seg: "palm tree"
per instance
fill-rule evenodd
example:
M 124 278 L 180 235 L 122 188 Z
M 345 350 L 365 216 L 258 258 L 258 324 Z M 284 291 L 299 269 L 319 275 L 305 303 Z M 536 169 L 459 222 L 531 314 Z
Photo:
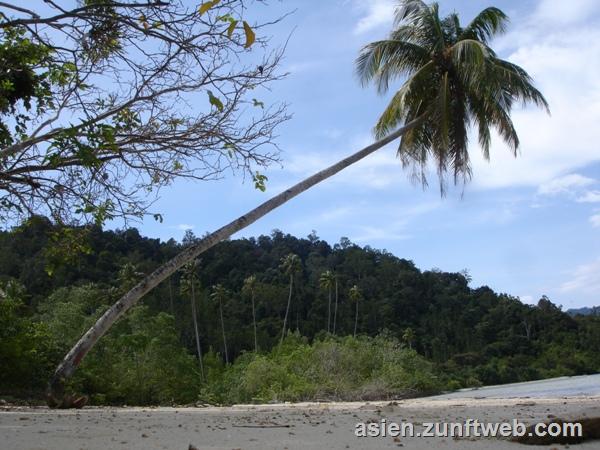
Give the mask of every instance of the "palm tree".
M 360 290 L 357 285 L 353 285 L 351 289 L 350 287 L 349 293 L 349 297 L 351 301 L 355 303 L 356 307 L 355 317 L 354 332 L 354 337 L 356 337 L 357 331 L 358 320 L 359 306 L 359 302 L 362 298 L 362 294 Z
M 412 166 L 414 176 L 426 185 L 425 168 L 430 159 L 434 159 L 443 194 L 447 169 L 452 170 L 455 183 L 468 181 L 471 175 L 470 160 L 468 152 L 468 129 L 471 124 L 477 127 L 479 142 L 485 158 L 489 159 L 491 137 L 490 128 L 494 127 L 516 155 L 519 139 L 510 117 L 511 108 L 515 101 L 530 102 L 547 110 L 548 106 L 543 96 L 532 84 L 532 80 L 522 68 L 498 58 L 488 44 L 491 38 L 505 30 L 508 18 L 500 9 L 491 7 L 484 9 L 467 27 L 462 26 L 456 13 L 440 19 L 438 3 L 429 6 L 420 0 L 407 0 L 397 12 L 395 28 L 387 39 L 371 43 L 363 48 L 357 60 L 357 72 L 363 84 L 374 82 L 381 94 L 387 92 L 390 81 L 401 75 L 407 75 L 407 80 L 395 94 L 375 126 L 375 136 L 384 137 L 400 124 L 420 120 L 419 125 L 411 128 L 402 135 L 398 152 L 404 166 Z
M 49 386 L 50 397 L 63 396 L 65 379 L 71 376 L 80 362 L 102 335 L 143 296 L 183 265 L 213 246 L 253 223 L 268 213 L 315 185 L 323 181 L 401 137 L 398 153 L 404 165 L 417 169 L 416 175 L 425 183 L 424 169 L 429 159 L 436 161 L 442 194 L 448 170 L 453 171 L 455 183 L 468 180 L 471 172 L 467 150 L 467 128 L 472 124 L 476 126 L 484 156 L 489 156 L 491 135 L 490 128 L 496 128 L 515 154 L 519 143 L 510 115 L 514 102 L 532 103 L 547 109 L 547 104 L 541 93 L 533 86 L 530 76 L 521 67 L 498 58 L 489 45 L 490 39 L 504 31 L 508 20 L 505 14 L 497 8 L 486 8 L 464 27 L 455 13 L 441 19 L 437 3 L 429 5 L 420 0 L 406 0 L 397 8 L 395 26 L 388 39 L 372 43 L 363 48 L 357 61 L 357 71 L 364 85 L 374 81 L 381 92 L 387 92 L 390 81 L 400 77 L 406 78 L 377 123 L 375 131 L 379 140 L 287 189 L 226 225 L 196 241 L 172 259 L 158 268 L 121 297 L 80 339 L 68 353 L 55 371 Z M 395 132 L 391 130 L 402 124 Z
M 196 288 L 199 288 L 199 282 L 197 274 L 198 260 L 196 259 L 184 265 L 182 269 L 183 273 L 181 289 L 182 293 L 186 294 L 189 293 L 191 306 L 192 318 L 194 328 L 196 347 L 202 381 L 204 379 L 203 360 L 200 342 L 197 318 L 196 303 L 195 292 Z
M 337 318 L 338 306 L 338 301 L 339 297 L 338 292 L 338 278 L 336 274 L 334 272 L 334 277 L 335 297 L 335 301 L 333 319 L 333 327 L 332 332 L 334 336 L 336 333 Z
M 5 300 L 15 302 L 20 302 L 24 300 L 26 296 L 26 288 L 21 283 L 14 279 L 10 279 L 4 284 L 3 288 L 0 288 L 0 300 Z
M 222 335 L 224 347 L 225 361 L 227 365 L 229 362 L 227 345 L 225 328 L 223 312 L 222 304 L 223 300 L 227 300 L 228 292 L 221 284 L 217 284 L 212 287 L 213 291 L 210 296 L 214 301 L 218 302 L 219 306 L 220 318 L 222 331 Z
M 285 336 L 286 326 L 290 308 L 292 296 L 293 288 L 293 281 L 295 276 L 301 269 L 301 261 L 297 254 L 290 253 L 285 257 L 281 259 L 280 267 L 285 274 L 289 276 L 289 292 L 287 305 L 285 314 L 284 319 L 282 333 L 280 342 L 280 346 L 281 345 Z
M 415 339 L 415 334 L 413 329 L 409 327 L 404 330 L 404 332 L 402 336 L 402 340 L 408 345 L 411 350 L 412 346 Z
M 126 262 L 121 268 L 118 273 L 117 278 L 120 284 L 122 289 L 126 291 L 132 288 L 144 275 L 144 273 L 138 271 L 137 266 L 130 262 Z
M 243 291 L 244 292 L 250 295 L 252 307 L 253 326 L 254 330 L 254 336 L 255 352 L 258 352 L 257 329 L 256 323 L 255 304 L 255 297 L 256 279 L 256 275 L 251 275 L 244 280 Z
M 335 276 L 331 270 L 327 270 L 321 274 L 319 280 L 320 288 L 328 290 L 328 305 L 327 328 L 328 334 L 331 330 L 330 324 L 331 320 L 331 311 L 332 289 L 334 284 Z

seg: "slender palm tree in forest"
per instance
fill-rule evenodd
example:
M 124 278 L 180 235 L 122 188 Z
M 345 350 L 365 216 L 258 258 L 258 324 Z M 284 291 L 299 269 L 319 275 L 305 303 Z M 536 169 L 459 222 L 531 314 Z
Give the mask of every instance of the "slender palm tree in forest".
M 229 363 L 227 343 L 223 311 L 223 301 L 227 299 L 228 295 L 227 291 L 221 284 L 217 284 L 212 287 L 212 291 L 213 291 L 210 295 L 211 299 L 218 303 L 219 307 L 220 320 L 221 324 L 225 361 L 227 365 Z
M 331 270 L 327 270 L 320 275 L 319 281 L 320 287 L 327 290 L 328 294 L 327 324 L 327 332 L 330 333 L 331 331 L 331 308 L 332 294 L 332 290 L 334 283 L 335 276 Z
M 355 303 L 355 318 L 354 331 L 353 336 L 356 337 L 357 331 L 358 321 L 359 307 L 359 303 L 362 297 L 362 294 L 360 290 L 357 285 L 353 285 L 349 291 L 349 297 L 351 301 Z
M 130 289 L 137 284 L 137 283 L 144 275 L 144 273 L 138 271 L 137 267 L 134 263 L 126 262 L 121 268 L 118 273 L 117 278 L 120 284 L 120 288 L 126 291 Z
M 199 332 L 197 319 L 196 296 L 196 290 L 200 287 L 197 273 L 198 265 L 198 260 L 195 259 L 184 265 L 182 269 L 183 275 L 181 281 L 181 290 L 184 295 L 189 294 L 190 298 L 192 318 L 194 329 L 195 340 L 198 360 L 202 379 L 204 379 L 203 360 L 200 342 Z
M 0 285 L 0 300 L 5 300 L 15 302 L 19 302 L 24 300 L 27 296 L 27 292 L 25 286 L 16 280 L 10 278 L 4 285 Z
M 198 240 L 150 274 L 119 299 L 80 339 L 60 363 L 49 385 L 49 399 L 64 406 L 60 398 L 64 392 L 64 380 L 71 376 L 85 355 L 109 328 L 144 295 L 185 264 L 216 244 L 230 237 L 296 196 L 399 138 L 398 155 L 404 166 L 412 167 L 416 177 L 425 183 L 425 169 L 429 161 L 435 162 L 442 192 L 447 183 L 447 173 L 452 172 L 454 183 L 467 182 L 471 175 L 467 131 L 471 125 L 477 129 L 480 146 L 485 157 L 490 156 L 491 128 L 495 128 L 516 156 L 519 142 L 510 114 L 515 102 L 530 103 L 548 109 L 544 96 L 533 86 L 530 76 L 521 67 L 499 58 L 489 45 L 492 38 L 504 32 L 508 19 L 502 11 L 493 7 L 484 9 L 469 23 L 463 26 L 455 12 L 441 19 L 437 3 L 427 4 L 420 0 L 405 0 L 400 3 L 395 15 L 394 27 L 387 39 L 371 43 L 362 49 L 357 60 L 357 73 L 363 84 L 375 83 L 380 93 L 386 93 L 391 82 L 402 77 L 403 82 L 375 126 L 376 142 L 301 181 L 212 233 Z
M 414 330 L 410 327 L 409 327 L 404 330 L 402 337 L 402 340 L 408 345 L 409 349 L 412 349 L 413 343 L 415 339 L 415 335 Z
M 286 326 L 290 309 L 293 290 L 293 281 L 296 274 L 301 271 L 301 262 L 300 258 L 295 254 L 291 253 L 286 256 L 282 258 L 280 267 L 285 274 L 289 277 L 289 292 L 287 305 L 285 314 L 284 319 L 282 333 L 280 343 L 281 344 L 285 338 Z
M 257 327 L 256 322 L 255 303 L 256 275 L 251 275 L 244 280 L 243 291 L 250 296 L 251 300 L 252 312 L 253 321 L 254 337 L 254 344 L 255 352 L 258 352 Z
M 333 323 L 332 334 L 335 335 L 336 333 L 337 320 L 338 312 L 339 297 L 338 282 L 338 277 L 336 273 L 334 273 L 334 282 L 335 300 L 334 304 Z

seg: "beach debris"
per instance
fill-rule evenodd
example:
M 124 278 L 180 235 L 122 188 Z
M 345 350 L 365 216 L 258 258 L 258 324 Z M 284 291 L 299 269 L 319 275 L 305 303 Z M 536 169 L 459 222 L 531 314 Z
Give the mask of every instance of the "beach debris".
M 66 394 L 61 398 L 57 398 L 49 394 L 47 397 L 47 403 L 50 408 L 55 409 L 80 409 L 87 404 L 88 400 L 88 396 L 75 396 Z
M 234 424 L 231 426 L 238 428 L 289 428 L 292 426 L 288 424 L 274 424 L 268 423 L 270 424 L 251 424 L 243 425 L 245 424 L 240 425 Z
M 527 427 L 525 435 L 518 437 L 511 438 L 512 441 L 527 445 L 539 445 L 562 444 L 577 444 L 587 441 L 600 439 L 600 417 L 593 418 L 585 418 L 569 420 L 558 418 L 545 422 L 546 428 L 552 424 L 557 424 L 562 426 L 565 423 L 581 424 L 582 432 L 582 436 L 558 436 L 554 437 L 549 435 L 543 436 L 539 436 L 535 435 L 534 425 Z

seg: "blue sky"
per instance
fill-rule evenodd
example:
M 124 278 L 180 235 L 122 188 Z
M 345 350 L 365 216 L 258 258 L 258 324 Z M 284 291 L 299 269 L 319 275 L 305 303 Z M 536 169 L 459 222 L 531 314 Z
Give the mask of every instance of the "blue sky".
M 442 199 L 433 176 L 428 191 L 412 185 L 399 164 L 393 144 L 298 197 L 234 237 L 268 234 L 275 228 L 302 237 L 313 231 L 332 244 L 344 236 L 362 246 L 386 249 L 400 257 L 412 260 L 422 269 L 438 268 L 447 271 L 469 270 L 475 286 L 484 285 L 519 297 L 525 302 L 536 302 L 543 293 L 565 308 L 600 304 L 600 67 L 600 3 L 595 0 L 547 0 L 499 1 L 492 3 L 507 12 L 512 19 L 508 32 L 492 44 L 501 56 L 526 68 L 550 103 L 552 115 L 533 109 L 515 109 L 513 117 L 521 139 L 521 154 L 516 160 L 499 140 L 493 142 L 491 162 L 483 161 L 475 138 L 470 146 L 474 171 L 473 181 L 463 189 L 453 189 Z M 281 128 L 278 142 L 282 149 L 282 167 L 274 166 L 265 172 L 269 179 L 267 192 L 256 191 L 251 183 L 232 173 L 220 181 L 196 183 L 181 181 L 164 190 L 154 207 L 165 216 L 162 225 L 149 219 L 139 226 L 142 233 L 153 237 L 181 239 L 187 227 L 199 235 L 218 228 L 292 184 L 372 141 L 371 129 L 399 82 L 387 96 L 378 96 L 373 88 L 362 88 L 354 75 L 353 63 L 361 46 L 384 36 L 390 30 L 395 1 L 391 0 L 272 1 L 267 7 L 255 5 L 251 11 L 265 20 L 291 10 L 297 11 L 271 31 L 274 46 L 289 38 L 283 70 L 290 73 L 287 79 L 256 95 L 266 102 L 287 101 L 294 118 Z M 458 11 L 464 23 L 491 3 L 479 1 L 440 1 L 442 12 Z

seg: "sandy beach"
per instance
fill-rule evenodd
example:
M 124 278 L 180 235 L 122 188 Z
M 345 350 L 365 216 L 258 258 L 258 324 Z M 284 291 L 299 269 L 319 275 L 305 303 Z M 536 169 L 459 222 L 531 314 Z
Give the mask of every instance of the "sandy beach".
M 559 417 L 567 419 L 600 416 L 600 396 L 549 398 L 524 397 L 511 399 L 460 397 L 448 398 L 433 397 L 393 402 L 314 403 L 259 405 L 243 405 L 219 408 L 90 408 L 58 411 L 42 408 L 4 407 L 0 413 L 0 448 L 8 450 L 29 450 L 52 449 L 60 450 L 151 449 L 187 450 L 190 444 L 198 449 L 372 449 L 403 447 L 409 449 L 504 449 L 528 447 L 498 438 L 468 438 L 414 437 L 410 438 L 372 437 L 356 437 L 354 433 L 357 422 L 380 421 L 384 418 L 389 422 L 414 422 L 416 430 L 422 430 L 421 424 L 425 422 L 459 422 L 469 419 L 477 419 L 483 422 L 508 422 L 515 418 L 527 424 Z M 582 443 L 574 447 L 583 449 L 598 449 L 600 441 Z M 534 448 L 566 448 L 559 444 Z

